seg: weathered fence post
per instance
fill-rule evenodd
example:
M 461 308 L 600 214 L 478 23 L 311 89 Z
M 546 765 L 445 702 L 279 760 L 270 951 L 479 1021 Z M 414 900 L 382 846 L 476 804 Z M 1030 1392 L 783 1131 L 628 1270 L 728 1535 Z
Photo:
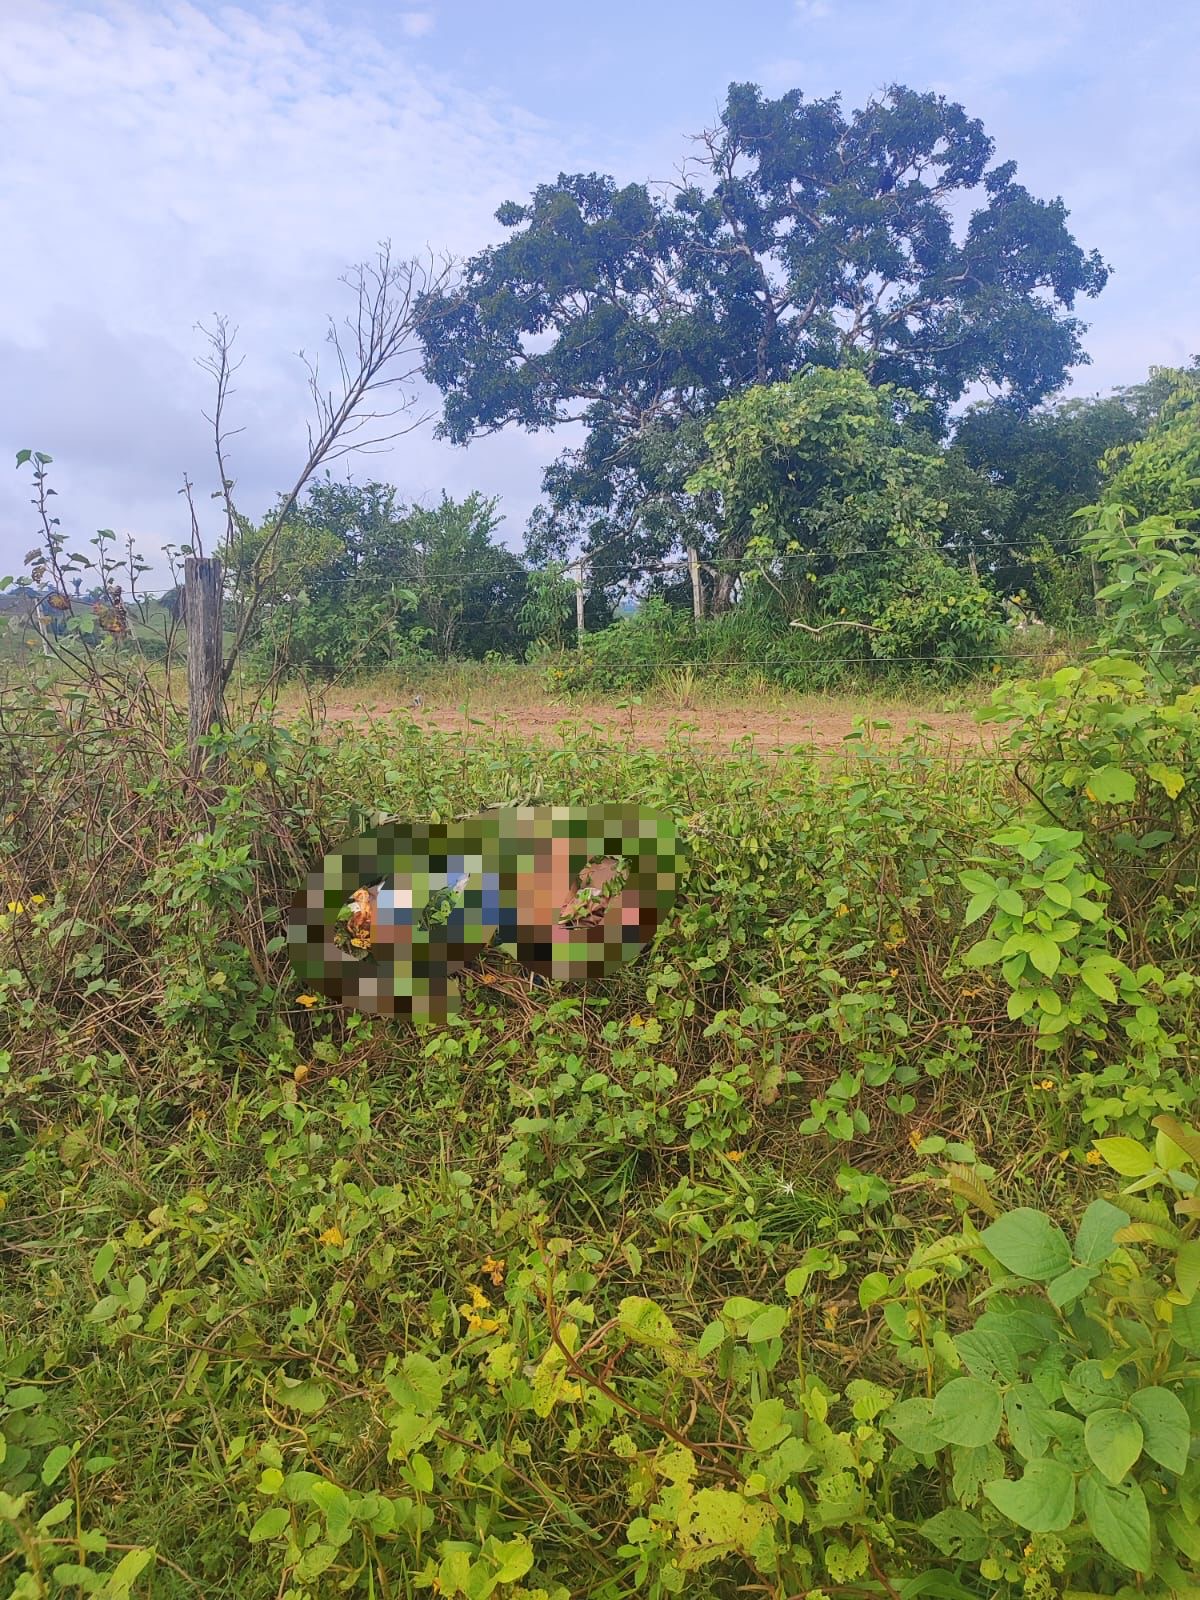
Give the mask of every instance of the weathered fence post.
M 703 590 L 701 585 L 700 566 L 698 553 L 695 547 L 689 547 L 687 553 L 692 592 L 693 610 L 694 621 L 699 622 L 703 620 L 704 610 Z
M 222 723 L 222 586 L 221 565 L 218 559 L 188 556 L 184 564 L 184 600 L 189 720 L 188 737 L 191 771 L 198 778 L 207 764 L 200 740 Z
M 576 626 L 577 640 L 577 647 L 581 648 L 585 633 L 585 622 L 584 618 L 585 602 L 585 559 L 581 556 L 573 569 L 575 573 Z

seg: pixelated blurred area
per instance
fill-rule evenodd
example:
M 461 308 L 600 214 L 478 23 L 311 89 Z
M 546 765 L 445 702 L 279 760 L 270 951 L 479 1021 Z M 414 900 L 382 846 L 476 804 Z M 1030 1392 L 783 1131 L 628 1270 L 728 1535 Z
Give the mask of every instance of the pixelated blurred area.
M 388 824 L 344 844 L 310 873 L 289 912 L 288 941 L 292 964 L 305 985 L 350 1008 L 385 1015 L 408 1015 L 419 1021 L 443 1020 L 460 1006 L 457 973 L 493 943 L 532 972 L 553 982 L 586 982 L 634 960 L 654 937 L 675 896 L 679 869 L 675 828 L 669 817 L 637 806 L 613 804 L 588 806 L 517 806 L 494 810 L 443 824 Z

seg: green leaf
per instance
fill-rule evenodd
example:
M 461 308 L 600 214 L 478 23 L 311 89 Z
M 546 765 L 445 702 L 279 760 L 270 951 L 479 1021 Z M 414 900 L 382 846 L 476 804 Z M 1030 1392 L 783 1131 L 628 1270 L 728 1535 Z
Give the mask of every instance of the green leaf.
M 976 1562 L 986 1554 L 988 1541 L 981 1524 L 974 1515 L 959 1508 L 948 1508 L 921 1523 L 919 1531 L 941 1554 L 949 1558 Z
M 1007 1382 L 1016 1381 L 1019 1370 L 1019 1356 L 1013 1341 L 1005 1333 L 978 1326 L 954 1338 L 954 1346 L 967 1369 L 974 1377 L 989 1379 L 998 1377 Z
M 1100 1265 L 1115 1248 L 1114 1239 L 1116 1231 L 1130 1222 L 1129 1214 L 1101 1198 L 1089 1204 L 1080 1223 L 1074 1249 L 1076 1259 L 1086 1265 Z
M 714 1319 L 705 1328 L 696 1346 L 696 1355 L 704 1359 L 720 1346 L 728 1336 L 728 1331 L 724 1323 L 719 1319 Z
M 759 1314 L 750 1325 L 744 1336 L 747 1342 L 754 1343 L 764 1342 L 779 1337 L 787 1323 L 789 1313 L 787 1307 L 771 1306 Z
M 155 1559 L 156 1551 L 152 1549 L 132 1549 L 121 1560 L 108 1579 L 108 1594 L 112 1600 L 126 1600 L 132 1585 L 148 1565 Z
M 273 1506 L 262 1512 L 251 1528 L 248 1536 L 249 1542 L 253 1544 L 277 1537 L 290 1526 L 291 1514 L 288 1506 Z
M 1114 765 L 1110 765 L 1093 770 L 1089 775 L 1085 785 L 1086 796 L 1098 804 L 1125 804 L 1133 801 L 1136 795 L 1137 785 L 1133 774 Z
M 984 1494 L 1001 1513 L 1022 1528 L 1035 1533 L 1060 1532 L 1071 1524 L 1075 1505 L 1075 1480 L 1070 1470 L 1059 1462 L 1046 1457 L 1028 1461 L 1020 1481 L 996 1480 L 984 1485 Z
M 495 1575 L 500 1583 L 513 1583 L 518 1581 L 530 1571 L 534 1563 L 534 1550 L 528 1538 L 520 1535 L 511 1540 L 497 1544 L 493 1553 L 499 1564 Z
M 1073 1266 L 1050 1282 L 1046 1291 L 1051 1303 L 1060 1309 L 1068 1307 L 1078 1300 L 1098 1273 L 1099 1268 L 1091 1266 Z
M 1121 1378 L 1106 1375 L 1100 1362 L 1095 1360 L 1087 1360 L 1076 1363 L 1063 1383 L 1063 1394 L 1068 1403 L 1084 1416 L 1098 1409 L 1120 1407 L 1129 1399 L 1129 1390 Z
M 1153 1154 L 1131 1138 L 1122 1135 L 1094 1140 L 1093 1145 L 1106 1164 L 1119 1174 L 1128 1177 L 1143 1177 L 1156 1168 Z
M 746 1431 L 746 1438 L 751 1447 L 760 1454 L 770 1451 L 791 1434 L 791 1427 L 785 1419 L 785 1405 L 781 1399 L 770 1399 L 757 1403 Z
M 1012 1386 L 1004 1396 L 1005 1414 L 1009 1436 L 1014 1448 L 1026 1461 L 1044 1456 L 1050 1441 L 1055 1436 L 1052 1421 L 1052 1408 L 1038 1389 L 1030 1383 L 1019 1383 Z
M 1189 1300 L 1195 1297 L 1197 1290 L 1200 1286 L 1200 1239 L 1191 1239 L 1179 1247 L 1175 1263 L 1176 1279 L 1180 1292 Z
M 1085 1446 L 1092 1461 L 1110 1483 L 1119 1484 L 1141 1455 L 1143 1447 L 1143 1433 L 1139 1422 L 1130 1413 L 1114 1408 L 1103 1408 L 1088 1414 L 1085 1427 Z
M 627 1339 L 634 1343 L 661 1350 L 678 1344 L 678 1335 L 666 1312 L 652 1300 L 635 1296 L 623 1298 L 618 1307 L 618 1326 Z
M 1084 961 L 1080 968 L 1080 976 L 1085 985 L 1099 998 L 1109 1003 L 1116 1003 L 1119 997 L 1116 988 L 1107 972 Z
M 861 1309 L 867 1309 L 888 1293 L 890 1282 L 887 1274 L 882 1272 L 872 1272 L 862 1279 L 858 1288 L 858 1298 Z
M 1043 1282 L 1056 1278 L 1071 1265 L 1071 1249 L 1065 1235 L 1044 1213 L 1023 1206 L 1003 1215 L 981 1232 L 981 1239 L 988 1251 L 1009 1271 L 1021 1277 Z
M 1130 1406 L 1141 1424 L 1146 1454 L 1173 1473 L 1182 1474 L 1187 1464 L 1191 1437 L 1191 1425 L 1188 1412 L 1181 1400 L 1169 1390 L 1159 1385 L 1138 1390 L 1130 1399 Z
M 932 1411 L 934 1427 L 946 1443 L 974 1447 L 985 1445 L 996 1437 L 1002 1418 L 1002 1395 L 992 1383 L 973 1377 L 951 1379 L 934 1397 Z
M 42 1483 L 48 1487 L 53 1485 L 72 1458 L 77 1448 L 76 1445 L 61 1444 L 49 1451 L 42 1465 L 41 1474 Z
M 893 1406 L 883 1419 L 884 1426 L 905 1446 L 919 1455 L 932 1455 L 943 1447 L 943 1440 L 939 1429 L 935 1428 L 931 1401 L 924 1398 L 914 1397 Z
M 1045 976 L 1050 977 L 1057 971 L 1061 961 L 1061 948 L 1055 941 L 1046 935 L 1034 932 L 1025 935 L 1025 948 L 1033 965 Z
M 1161 763 L 1156 762 L 1148 765 L 1146 771 L 1149 778 L 1160 785 L 1171 799 L 1176 798 L 1185 786 L 1186 779 L 1183 773 L 1176 769 L 1168 767 Z
M 1118 1487 L 1104 1482 L 1089 1472 L 1080 1479 L 1079 1491 L 1081 1507 L 1099 1544 L 1116 1561 L 1138 1573 L 1150 1573 L 1151 1567 L 1150 1516 L 1142 1489 L 1135 1483 Z
M 276 1385 L 276 1395 L 282 1405 L 297 1410 L 306 1415 L 316 1415 L 322 1410 L 327 1402 L 326 1392 L 319 1384 L 311 1380 L 294 1380 L 282 1376 Z

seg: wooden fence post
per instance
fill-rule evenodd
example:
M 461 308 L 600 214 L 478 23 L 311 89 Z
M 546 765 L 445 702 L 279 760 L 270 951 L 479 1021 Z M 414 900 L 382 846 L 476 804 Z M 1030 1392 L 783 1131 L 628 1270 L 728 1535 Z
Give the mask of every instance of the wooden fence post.
M 577 648 L 581 648 L 585 633 L 584 611 L 585 607 L 585 590 L 584 586 L 585 572 L 585 559 L 581 556 L 575 566 L 575 589 Z
M 694 622 L 703 621 L 704 611 L 703 589 L 701 584 L 700 567 L 698 553 L 695 547 L 689 547 L 687 553 L 692 592 Z
M 221 565 L 218 559 L 188 556 L 184 564 L 184 600 L 189 720 L 188 737 L 191 771 L 198 778 L 206 765 L 206 755 L 199 741 L 223 721 L 221 681 L 222 661 L 222 584 Z

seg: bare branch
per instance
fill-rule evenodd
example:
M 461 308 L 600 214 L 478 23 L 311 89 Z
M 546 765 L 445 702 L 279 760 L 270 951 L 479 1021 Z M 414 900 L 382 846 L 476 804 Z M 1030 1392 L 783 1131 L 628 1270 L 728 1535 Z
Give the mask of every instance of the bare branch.
M 315 414 L 308 427 L 308 454 L 297 478 L 278 504 L 249 571 L 249 597 L 238 621 L 235 638 L 222 668 L 222 689 L 227 684 L 277 565 L 273 557 L 286 523 L 307 483 L 322 465 L 349 453 L 377 451 L 429 420 L 430 413 L 414 413 L 415 399 L 406 388 L 421 372 L 422 354 L 417 336 L 431 298 L 444 293 L 455 269 L 452 260 L 431 255 L 395 262 L 389 243 L 383 242 L 374 261 L 358 265 L 341 280 L 355 297 L 355 309 L 341 328 L 331 319 L 326 341 L 333 345 L 338 380 L 332 389 L 322 382 L 318 362 L 302 355 Z M 218 384 L 218 401 L 213 420 L 231 539 L 238 524 L 232 501 L 233 484 L 224 467 L 222 411 L 236 365 L 229 361 L 231 334 L 222 318 L 213 330 L 214 352 L 206 365 Z M 380 405 L 386 391 L 393 404 Z

